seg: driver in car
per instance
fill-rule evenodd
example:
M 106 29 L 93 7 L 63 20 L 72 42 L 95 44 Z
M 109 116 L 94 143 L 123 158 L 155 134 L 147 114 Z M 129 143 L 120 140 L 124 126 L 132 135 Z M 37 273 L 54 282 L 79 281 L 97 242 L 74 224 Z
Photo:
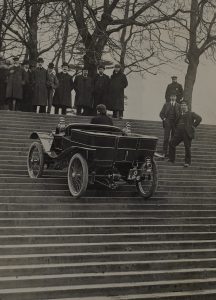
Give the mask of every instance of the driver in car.
M 111 118 L 108 115 L 107 117 L 107 113 L 106 106 L 104 104 L 100 104 L 96 106 L 97 114 L 97 116 L 93 117 L 91 120 L 91 124 L 96 124 L 109 125 L 113 126 L 113 122 Z

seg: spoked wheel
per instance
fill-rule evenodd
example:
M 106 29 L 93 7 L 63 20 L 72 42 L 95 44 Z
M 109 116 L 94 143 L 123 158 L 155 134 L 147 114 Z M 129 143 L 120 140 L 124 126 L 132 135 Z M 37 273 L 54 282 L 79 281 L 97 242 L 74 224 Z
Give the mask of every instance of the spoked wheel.
M 152 160 L 151 164 L 151 168 L 148 168 L 148 171 L 144 177 L 145 178 L 141 178 L 141 180 L 136 182 L 136 186 L 139 193 L 143 198 L 147 199 L 152 196 L 155 191 L 157 187 L 157 168 L 156 164 L 154 160 Z M 142 167 L 145 169 L 145 163 Z
M 81 197 L 85 192 L 87 188 L 88 182 L 88 166 L 86 161 L 81 154 L 77 153 L 72 156 L 72 157 L 69 164 L 68 171 L 68 184 L 70 192 L 71 193 L 73 197 Z
M 43 172 L 44 166 L 44 153 L 42 145 L 38 142 L 34 142 L 30 147 L 28 155 L 27 162 L 28 173 L 31 178 L 37 178 L 41 177 Z

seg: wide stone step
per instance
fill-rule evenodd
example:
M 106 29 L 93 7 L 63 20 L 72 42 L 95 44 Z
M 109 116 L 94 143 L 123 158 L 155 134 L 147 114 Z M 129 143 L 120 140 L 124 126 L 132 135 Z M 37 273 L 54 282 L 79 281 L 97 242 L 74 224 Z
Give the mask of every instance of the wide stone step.
M 215 249 L 185 249 L 183 250 L 169 250 L 147 251 L 128 251 L 116 252 L 118 251 L 96 253 L 92 252 L 78 253 L 50 253 L 46 254 L 4 255 L 0 256 L 0 266 L 4 266 L 23 265 L 45 264 L 72 263 L 99 262 L 113 261 L 131 261 L 135 260 L 140 261 L 153 261 L 157 262 L 159 260 L 172 260 L 195 259 L 203 259 L 214 258 Z
M 206 275 L 205 278 L 212 278 L 216 277 L 216 269 L 212 268 L 202 269 L 197 269 L 195 269 L 181 270 L 147 271 L 138 271 L 118 272 L 96 273 L 70 274 L 43 275 L 27 276 L 20 276 L 19 278 L 9 277 L 4 277 L 0 278 L 0 288 L 5 289 L 16 288 L 35 287 L 58 286 L 71 285 L 76 286 L 74 285 L 95 284 L 115 283 L 138 282 L 146 282 L 168 280 L 200 279 L 204 278 L 203 277 L 203 271 Z
M 23 189 L 30 189 L 35 190 L 42 189 L 53 189 L 58 190 L 67 189 L 68 185 L 67 178 L 43 178 L 37 180 L 29 178 L 21 178 L 15 181 L 7 179 L 6 181 L 2 180 L 0 184 L 0 190 L 6 188 L 19 189 L 20 187 Z M 158 182 L 158 189 L 159 189 L 165 186 L 169 188 L 175 188 L 177 191 L 179 187 L 184 188 L 192 187 L 197 189 L 198 188 L 209 188 L 209 191 L 215 189 L 211 189 L 215 186 L 215 179 L 199 180 L 190 180 L 192 181 L 180 179 L 177 183 L 175 179 L 170 179 L 168 182 L 166 178 L 159 177 Z M 120 182 L 117 190 L 127 190 L 135 187 L 134 183 L 130 184 Z M 96 188 L 103 188 L 98 185 L 93 185 L 89 187 Z
M 1 227 L 6 227 L 19 226 L 17 227 L 35 226 L 39 227 L 44 226 L 86 226 L 101 225 L 99 226 L 108 225 L 163 225 L 173 225 L 173 226 L 182 224 L 187 225 L 187 224 L 196 225 L 200 224 L 203 225 L 205 224 L 209 226 L 212 224 L 215 225 L 216 223 L 216 217 L 190 217 L 186 216 L 172 217 L 149 217 L 145 216 L 144 218 L 140 217 L 123 217 L 125 218 L 117 217 L 107 217 L 99 218 L 94 217 L 90 218 L 72 218 L 50 217 L 45 218 L 41 217 L 35 218 L 14 216 L 9 218 L 1 218 L 0 223 Z
M 129 233 L 154 233 L 161 232 L 165 233 L 174 232 L 191 232 L 189 231 L 198 232 L 216 232 L 216 225 L 211 224 L 199 225 L 201 224 L 193 225 L 195 224 L 185 225 L 181 224 L 176 226 L 170 225 L 113 225 L 105 225 L 83 226 L 79 225 L 75 226 L 39 226 L 21 227 L 15 226 L 17 227 L 4 227 L 0 228 L 0 235 L 19 235 L 23 234 L 24 235 L 36 235 L 34 234 L 43 235 L 57 235 L 61 234 L 65 235 L 70 234 L 110 234 L 121 233 L 125 234 Z
M 96 243 L 107 242 L 105 243 L 114 242 L 130 242 L 159 241 L 174 241 L 181 240 L 179 241 L 190 240 L 216 240 L 216 232 L 191 232 L 168 232 L 146 233 L 137 233 L 103 234 L 80 234 L 71 235 L 73 234 L 62 235 L 64 234 L 56 235 L 32 235 L 7 235 L 0 236 L 1 245 L 26 244 L 40 244 L 45 243 L 50 244 L 57 243 L 61 244 L 66 241 L 69 243 Z
M 121 252 L 146 251 L 173 250 L 178 250 L 209 249 L 215 249 L 216 244 L 216 240 L 187 240 L 177 241 L 172 241 L 138 242 L 128 242 L 90 243 L 80 243 L 74 244 L 65 242 L 61 244 L 28 244 L 16 245 L 18 244 L 10 245 L 0 245 L 0 255 L 13 255 L 36 254 L 46 254 L 50 253 L 52 254 L 69 253 L 77 253 L 81 252 L 85 253 L 92 252 L 98 253 L 103 252 L 115 252 L 113 251 Z
M 9 300 L 18 300 L 41 299 L 55 299 L 61 297 L 71 297 L 71 299 L 87 296 L 100 296 L 107 295 L 112 296 L 123 295 L 127 296 L 134 293 L 139 294 L 146 293 L 144 294 L 158 293 L 175 292 L 184 291 L 188 293 L 191 289 L 198 290 L 201 286 L 205 289 L 214 289 L 216 281 L 216 278 L 208 278 L 204 279 L 197 279 L 161 281 L 156 282 L 152 281 L 140 283 L 135 281 L 133 284 L 127 283 L 97 284 L 87 285 L 79 285 L 73 286 L 69 285 L 61 286 L 22 288 L 12 289 L 3 289 L 0 291 L 0 295 L 2 299 Z
M 22 197 L 18 197 L 16 202 L 12 197 L 6 197 L 8 199 L 0 198 L 0 206 L 2 211 L 6 209 L 16 211 L 37 210 L 41 210 L 64 211 L 68 209 L 74 211 L 74 210 L 79 211 L 84 210 L 95 211 L 107 211 L 114 210 L 118 211 L 123 210 L 121 211 L 152 210 L 165 210 L 169 211 L 178 210 L 215 210 L 216 206 L 214 200 L 206 201 L 209 203 L 203 204 L 204 203 L 199 204 L 199 201 L 196 200 L 193 202 L 185 203 L 181 203 L 172 200 L 160 201 L 155 200 L 155 198 L 150 201 L 144 201 L 140 198 L 142 200 L 128 203 L 126 199 L 123 201 L 118 201 L 119 198 L 115 198 L 116 203 L 105 203 L 106 199 L 103 201 L 99 198 L 97 202 L 95 198 L 85 204 L 85 198 L 83 203 L 75 201 L 70 197 L 66 197 L 66 199 L 55 199 L 48 201 L 42 201 L 44 200 L 43 196 L 40 200 L 32 201 L 35 197 L 30 201 L 28 201 L 28 198 L 23 199 Z M 193 203 L 196 201 L 198 203 Z
M 195 258 L 193 259 L 161 260 L 139 261 L 120 261 L 98 262 L 70 263 L 72 262 L 66 263 L 68 264 L 62 263 L 54 264 L 50 263 L 46 264 L 26 265 L 22 265 L 0 266 L 0 273 L 1 277 L 10 276 L 15 276 L 17 277 L 22 276 L 43 275 L 68 274 L 91 273 L 123 272 L 132 271 L 157 271 L 161 272 L 163 270 L 184 270 L 195 268 L 216 268 L 216 263 L 215 258 L 198 258 L 200 259 Z

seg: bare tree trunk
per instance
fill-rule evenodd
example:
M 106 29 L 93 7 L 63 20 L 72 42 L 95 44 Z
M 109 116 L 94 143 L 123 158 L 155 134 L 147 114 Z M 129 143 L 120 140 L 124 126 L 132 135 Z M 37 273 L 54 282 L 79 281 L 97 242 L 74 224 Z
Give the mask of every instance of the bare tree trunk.
M 0 19 L 0 53 L 3 50 L 4 38 L 3 25 L 3 21 L 5 21 L 7 12 L 7 2 L 8 1 L 4 0 L 1 6 Z
M 193 90 L 196 78 L 198 66 L 199 64 L 199 57 L 192 55 L 192 56 L 189 60 L 189 62 L 186 75 L 185 77 L 184 92 L 184 99 L 188 104 L 190 110 L 191 110 L 192 102 L 192 98 Z
M 38 41 L 38 37 L 37 30 L 38 32 L 37 18 L 36 21 L 32 21 L 29 25 L 30 25 L 30 32 L 28 44 L 29 46 L 29 61 L 32 62 L 36 62 L 38 57 L 38 51 L 37 47 Z

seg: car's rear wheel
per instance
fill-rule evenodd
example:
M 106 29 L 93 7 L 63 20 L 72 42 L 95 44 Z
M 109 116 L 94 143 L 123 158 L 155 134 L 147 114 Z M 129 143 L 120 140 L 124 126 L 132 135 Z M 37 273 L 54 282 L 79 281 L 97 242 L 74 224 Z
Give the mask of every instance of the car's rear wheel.
M 86 160 L 81 154 L 77 153 L 72 156 L 68 168 L 68 184 L 70 192 L 71 193 L 73 197 L 81 197 L 85 192 L 87 188 L 88 182 L 88 166 Z
M 157 168 L 156 164 L 154 160 L 152 160 L 150 169 L 149 167 L 148 170 L 148 172 L 146 172 L 145 176 L 138 181 L 136 181 L 136 186 L 139 193 L 143 198 L 147 199 L 151 197 L 155 191 L 156 191 L 158 178 L 157 173 Z M 141 167 L 145 168 L 146 166 L 145 164 Z
M 43 148 L 40 142 L 35 142 L 31 144 L 28 155 L 27 162 L 28 173 L 31 178 L 37 178 L 42 177 L 42 175 L 44 167 L 44 153 Z

